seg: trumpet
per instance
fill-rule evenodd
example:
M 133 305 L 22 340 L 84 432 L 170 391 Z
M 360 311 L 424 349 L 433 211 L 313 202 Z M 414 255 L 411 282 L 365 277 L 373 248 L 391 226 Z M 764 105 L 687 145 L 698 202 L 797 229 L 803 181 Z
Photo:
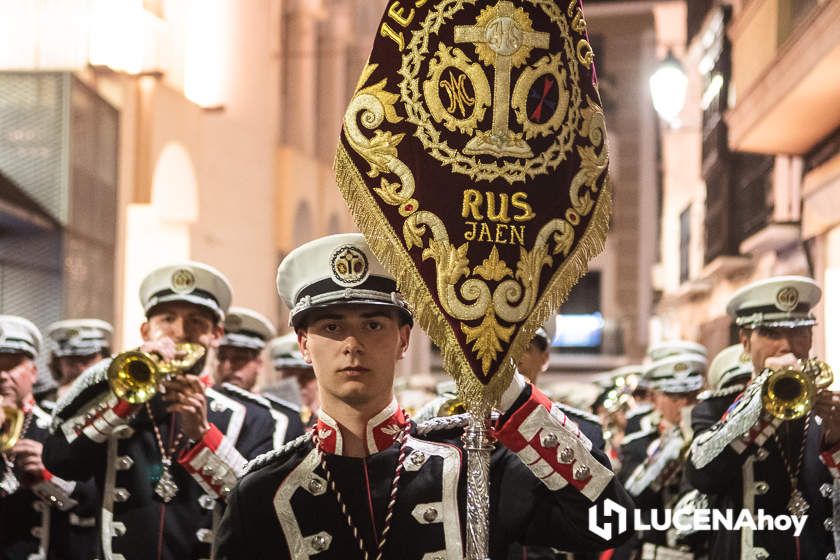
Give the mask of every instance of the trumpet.
M 800 369 L 789 366 L 771 371 L 762 389 L 762 398 L 764 409 L 775 417 L 784 420 L 792 420 L 800 418 L 809 413 L 813 406 L 814 400 L 818 391 L 828 387 L 833 381 L 833 371 L 827 363 L 816 359 L 800 361 Z
M 436 416 L 443 417 L 453 416 L 465 413 L 467 411 L 466 407 L 457 395 L 448 399 L 439 406 Z
M 156 393 L 159 384 L 175 375 L 180 374 L 200 371 L 206 351 L 203 346 L 193 343 L 178 343 L 175 351 L 185 356 L 168 361 L 161 359 L 158 355 L 145 353 L 138 350 L 128 351 L 117 355 L 110 364 L 107 375 L 112 392 L 121 399 L 133 404 L 139 404 L 144 403 L 152 399 Z
M 19 439 L 22 434 L 23 426 L 25 417 L 23 412 L 18 408 L 10 406 L 3 406 L 2 408 L 5 416 L 5 420 L 2 426 L 0 426 L 0 453 L 7 453 L 12 449 Z

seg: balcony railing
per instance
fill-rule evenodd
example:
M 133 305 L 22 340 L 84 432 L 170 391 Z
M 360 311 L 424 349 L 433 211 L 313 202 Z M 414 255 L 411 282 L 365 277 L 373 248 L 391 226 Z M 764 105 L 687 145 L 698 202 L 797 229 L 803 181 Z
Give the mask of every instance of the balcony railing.
M 769 224 L 774 210 L 772 176 L 774 158 L 770 156 L 747 154 L 736 154 L 733 177 L 735 217 L 735 234 L 739 245 L 743 241 Z

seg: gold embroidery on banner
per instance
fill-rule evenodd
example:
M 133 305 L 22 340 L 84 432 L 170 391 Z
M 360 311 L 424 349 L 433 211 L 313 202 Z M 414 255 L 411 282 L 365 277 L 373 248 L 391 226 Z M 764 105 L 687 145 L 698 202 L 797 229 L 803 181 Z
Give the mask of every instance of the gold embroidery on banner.
M 442 0 L 431 10 L 413 33 L 402 59 L 400 93 L 408 121 L 417 126 L 416 136 L 430 155 L 456 173 L 463 174 L 476 181 L 492 181 L 500 177 L 510 184 L 547 173 L 565 161 L 573 145 L 575 131 L 580 127 L 582 96 L 579 80 L 579 64 L 568 21 L 562 9 L 552 0 L 527 0 L 530 4 L 542 10 L 560 30 L 562 53 L 551 59 L 564 60 L 569 73 L 558 75 L 565 80 L 556 84 L 560 91 L 559 101 L 565 101 L 565 112 L 559 107 L 548 123 L 523 126 L 523 132 L 512 131 L 508 121 L 509 109 L 514 106 L 522 108 L 527 104 L 528 88 L 512 79 L 512 71 L 523 64 L 534 48 L 548 48 L 547 30 L 533 30 L 531 19 L 522 7 L 515 8 L 508 0 L 502 0 L 482 11 L 473 26 L 457 26 L 452 38 L 439 36 L 442 25 L 466 5 L 475 4 L 477 0 Z M 482 62 L 493 66 L 493 123 L 489 130 L 479 130 L 477 126 L 457 129 L 467 138 L 444 140 L 434 123 L 441 122 L 452 131 L 451 117 L 445 118 L 434 95 L 428 95 L 426 81 L 421 86 L 420 75 L 426 71 L 428 53 L 438 51 L 449 39 L 472 45 Z M 552 144 L 536 153 L 526 141 L 539 131 L 550 127 L 559 130 Z M 482 153 L 506 158 L 488 162 Z M 434 58 L 428 62 L 429 69 L 436 62 Z M 518 124 L 523 125 L 522 117 L 517 115 Z M 461 66 L 465 74 L 468 68 Z
M 517 83 L 513 93 L 512 106 L 518 123 L 523 127 L 526 140 L 538 136 L 548 136 L 560 130 L 569 105 L 569 93 L 564 89 L 558 89 L 558 102 L 552 116 L 542 123 L 532 121 L 527 112 L 528 93 L 541 77 L 553 78 L 553 83 L 547 82 L 551 87 L 562 88 L 562 84 L 566 83 L 566 74 L 560 55 L 553 55 L 549 57 L 544 57 L 535 65 L 525 69 Z
M 488 258 L 483 261 L 482 264 L 474 268 L 473 274 L 480 276 L 486 280 L 491 281 L 499 281 L 508 276 L 512 276 L 513 273 L 506 263 L 499 258 L 498 248 L 494 245 Z
M 497 157 L 510 156 L 525 158 L 533 157 L 533 152 L 527 142 L 509 128 L 509 117 L 512 70 L 524 64 L 533 48 L 548 49 L 550 33 L 534 32 L 530 18 L 522 8 L 515 8 L 508 0 L 502 0 L 492 7 L 486 7 L 478 17 L 475 26 L 455 26 L 455 43 L 474 43 L 479 58 L 494 69 L 493 118 L 491 131 L 479 133 L 468 142 L 463 151 L 470 155 L 490 154 Z
M 563 13 L 553 0 L 525 0 L 544 11 L 561 30 L 561 52 L 524 68 L 513 87 L 510 106 L 527 139 L 557 129 L 555 142 L 532 159 L 501 160 L 490 163 L 466 155 L 443 140 L 432 122 L 446 122 L 427 113 L 418 75 L 430 51 L 429 38 L 438 34 L 443 23 L 474 0 L 440 0 L 413 34 L 402 61 L 400 96 L 387 91 L 387 80 L 367 85 L 376 65 L 366 67 L 344 119 L 347 144 L 369 164 L 369 177 L 381 177 L 380 186 L 369 191 L 347 152 L 340 145 L 335 164 L 338 182 L 360 229 L 366 234 L 376 255 L 398 278 L 402 291 L 413 304 L 416 320 L 438 342 L 455 336 L 454 326 L 438 308 L 407 251 L 421 249 L 422 259 L 435 262 L 437 298 L 446 314 L 457 322 L 486 376 L 495 362 L 496 375 L 485 385 L 472 375 L 466 359 L 455 346 L 443 345 L 444 368 L 457 379 L 464 398 L 474 410 L 485 410 L 504 390 L 513 372 L 511 358 L 526 347 L 535 329 L 561 304 L 586 268 L 587 261 L 603 248 L 612 200 L 608 186 L 606 136 L 602 111 L 594 99 L 582 99 L 577 52 Z M 569 187 L 572 209 L 544 225 L 527 248 L 522 233 L 519 257 L 513 270 L 500 258 L 495 244 L 481 264 L 471 269 L 468 240 L 457 246 L 451 242 L 446 226 L 436 214 L 419 208 L 411 170 L 399 159 L 398 148 L 405 135 L 378 130 L 381 124 L 401 122 L 395 108 L 399 100 L 408 120 L 418 128 L 415 134 L 430 155 L 456 172 L 486 182 L 500 177 L 510 183 L 548 172 L 566 159 L 578 135 L 589 140 L 576 148 L 582 162 Z M 561 99 L 553 116 L 539 122 L 528 120 L 526 102 L 516 92 L 528 94 L 543 75 L 552 77 L 568 100 L 564 116 Z M 478 97 L 467 86 L 466 65 L 480 66 L 465 58 L 433 82 L 440 97 L 443 81 L 449 83 L 466 109 L 474 98 L 473 112 L 479 106 Z M 397 208 L 405 219 L 399 240 L 372 195 Z M 510 205 L 520 211 L 511 218 L 533 219 L 534 213 L 521 192 L 511 195 Z M 464 200 L 464 212 L 480 214 L 483 195 L 477 190 L 470 205 Z M 536 298 L 545 267 L 558 266 L 541 296 Z M 516 35 L 509 22 L 500 27 L 497 47 Z M 579 242 L 574 227 L 586 217 L 590 218 Z M 507 215 L 502 198 L 492 212 L 500 219 Z M 447 106 L 462 117 L 460 105 L 448 99 Z M 494 241 L 483 234 L 484 222 L 481 234 L 475 233 L 476 241 Z M 503 343 L 510 343 L 504 356 L 499 356 Z M 447 47 L 437 42 L 436 53 Z M 517 323 L 521 328 L 511 340 Z M 492 290 L 488 282 L 499 283 Z M 372 131 L 370 138 L 362 129 Z
M 513 327 L 502 327 L 498 323 L 492 309 L 488 309 L 480 326 L 475 328 L 462 324 L 461 329 L 465 335 L 468 343 L 473 343 L 473 350 L 481 361 L 483 371 L 486 373 L 499 352 L 502 350 L 501 341 L 506 343 L 509 341 L 514 329 Z
M 585 39 L 581 39 L 577 45 L 577 56 L 578 60 L 585 68 L 590 69 L 593 61 L 594 61 L 594 52 L 589 42 Z
M 472 134 L 491 103 L 489 84 L 483 71 L 479 65 L 471 62 L 460 49 L 453 49 L 441 44 L 435 58 L 429 64 L 429 78 L 423 84 L 424 95 L 433 119 L 443 124 L 450 131 L 460 130 L 463 134 Z M 439 94 L 442 87 L 448 96 L 448 106 L 445 106 Z M 472 94 L 467 89 L 468 84 Z

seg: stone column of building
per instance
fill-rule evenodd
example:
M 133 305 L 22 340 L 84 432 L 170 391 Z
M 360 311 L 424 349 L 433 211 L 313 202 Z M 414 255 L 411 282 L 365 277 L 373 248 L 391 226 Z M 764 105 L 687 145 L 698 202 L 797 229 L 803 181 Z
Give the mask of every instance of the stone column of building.
M 317 101 L 316 130 L 316 154 L 318 159 L 328 164 L 332 163 L 341 127 L 343 115 L 352 91 L 348 91 L 348 72 L 347 51 L 352 32 L 351 6 L 346 2 L 333 1 L 326 5 L 329 15 L 319 27 L 317 74 L 318 78 L 316 96 Z
M 318 20 L 322 15 L 321 0 L 289 0 L 286 9 L 286 36 L 284 42 L 284 58 L 287 69 L 285 73 L 286 79 L 285 119 L 284 142 L 300 150 L 304 155 L 311 156 L 315 154 L 317 116 L 317 80 Z

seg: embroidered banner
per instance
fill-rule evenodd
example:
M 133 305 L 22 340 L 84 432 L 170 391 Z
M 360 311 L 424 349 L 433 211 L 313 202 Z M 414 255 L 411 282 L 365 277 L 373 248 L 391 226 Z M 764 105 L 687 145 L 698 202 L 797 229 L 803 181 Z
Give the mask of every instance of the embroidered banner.
M 457 380 L 462 399 L 472 408 L 486 410 L 509 384 L 516 361 L 544 320 L 565 301 L 570 290 L 586 271 L 588 261 L 603 249 L 611 209 L 605 122 L 595 79 L 594 54 L 586 35 L 586 24 L 578 0 L 390 0 L 368 61 L 345 116 L 335 164 L 338 183 L 358 226 L 383 264 L 396 278 L 419 323 L 442 350 L 445 369 Z

